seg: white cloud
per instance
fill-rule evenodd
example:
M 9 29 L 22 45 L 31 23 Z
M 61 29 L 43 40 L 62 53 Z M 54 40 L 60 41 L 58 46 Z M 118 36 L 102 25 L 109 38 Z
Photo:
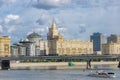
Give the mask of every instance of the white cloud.
M 43 28 L 37 28 L 33 30 L 35 31 L 33 32 L 44 32 L 46 30 Z
M 20 17 L 17 15 L 10 14 L 8 15 L 7 15 L 5 19 L 4 18 L 5 23 L 9 23 L 10 21 L 14 21 L 19 19 Z
M 27 36 L 31 34 L 32 33 L 34 32 L 31 31 L 27 33 Z
M 34 32 L 39 33 L 43 35 L 43 32 L 45 32 L 45 30 L 44 28 L 36 28 L 34 29 L 30 30 L 32 31 L 27 32 L 27 36 L 28 35 Z M 47 33 L 45 33 L 45 34 L 46 34 Z
M 58 27 L 59 31 L 63 32 L 67 30 L 67 28 L 59 28 Z

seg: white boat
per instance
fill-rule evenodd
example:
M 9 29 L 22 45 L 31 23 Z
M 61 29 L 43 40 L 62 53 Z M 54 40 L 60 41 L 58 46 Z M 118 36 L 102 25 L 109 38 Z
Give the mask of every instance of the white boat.
M 97 72 L 92 72 L 89 74 L 87 75 L 90 76 L 95 77 L 108 78 L 115 78 L 116 77 L 115 73 L 111 72 L 99 71 L 95 71 Z

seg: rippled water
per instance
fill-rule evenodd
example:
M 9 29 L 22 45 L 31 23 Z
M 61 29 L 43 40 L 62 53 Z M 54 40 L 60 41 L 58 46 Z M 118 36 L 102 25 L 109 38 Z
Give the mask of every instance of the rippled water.
M 13 70 L 7 71 L 1 70 L 0 73 L 0 80 L 120 80 L 120 70 L 105 70 L 107 71 L 111 71 L 116 73 L 117 77 L 113 79 L 114 78 L 102 78 L 90 77 L 86 75 L 92 71 L 96 71 L 94 70 L 86 70 L 85 72 L 81 70 Z

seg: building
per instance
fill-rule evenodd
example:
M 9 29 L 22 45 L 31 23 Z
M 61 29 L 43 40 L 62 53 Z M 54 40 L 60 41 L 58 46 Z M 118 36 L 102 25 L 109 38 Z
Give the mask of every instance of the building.
M 35 42 L 30 41 L 27 39 L 23 40 L 19 40 L 21 41 L 19 42 L 21 46 L 21 47 L 24 46 L 26 50 L 25 51 L 26 55 L 24 56 L 35 56 Z M 24 48 L 22 48 L 22 49 L 23 49 Z M 22 55 L 22 54 L 21 53 L 21 55 Z
M 30 42 L 31 41 L 35 42 L 35 45 L 38 46 L 39 46 L 39 41 L 42 40 L 41 35 L 38 34 L 34 32 L 30 34 L 27 36 L 27 38 Z
M 57 37 L 60 36 L 63 38 L 63 36 L 61 36 L 59 32 L 57 27 L 54 21 L 53 20 L 51 27 L 50 27 L 48 32 L 47 35 L 47 40 L 53 40 Z
M 60 34 L 56 25 L 54 21 L 53 20 L 51 27 L 50 26 L 49 31 L 47 35 L 48 42 L 49 54 L 50 55 L 57 55 L 55 54 L 62 55 L 75 55 L 88 54 L 92 54 L 93 52 L 93 43 L 88 41 L 84 41 L 74 40 L 65 40 L 63 36 L 61 35 Z
M 30 34 L 27 36 L 27 38 L 28 40 L 34 42 L 35 42 L 35 53 L 36 57 L 38 55 L 40 55 L 40 40 L 42 40 L 41 36 L 38 34 L 34 32 Z
M 39 43 L 40 45 L 40 49 L 39 47 L 40 51 L 40 55 L 48 55 L 49 53 L 48 45 L 48 41 L 46 40 L 40 40 Z
M 102 54 L 120 54 L 120 43 L 116 43 L 110 42 L 111 43 L 107 43 L 102 45 L 103 49 L 102 50 Z
M 94 42 L 93 43 L 93 50 L 94 52 L 98 51 L 102 51 L 102 45 L 105 41 L 105 39 L 103 35 L 101 33 L 97 32 L 98 33 L 92 33 L 94 34 L 90 36 L 90 41 Z
M 12 56 L 37 56 L 44 55 L 48 55 L 49 51 L 48 53 L 48 41 L 47 40 L 43 40 L 40 35 L 34 32 L 30 34 L 29 34 L 25 40 L 22 40 L 22 38 L 18 44 L 14 44 L 11 46 L 11 50 Z
M 27 36 L 27 38 L 28 40 L 34 42 L 35 42 L 35 50 L 36 48 L 35 52 L 36 50 L 35 54 L 36 56 L 41 55 L 48 55 L 49 51 L 48 53 L 48 41 L 47 40 L 43 40 L 40 35 L 34 32 L 30 34 Z
M 11 50 L 12 56 L 18 57 L 19 56 L 26 56 L 26 52 L 27 54 L 26 50 L 27 52 L 26 48 L 27 50 L 26 46 L 24 46 L 18 43 L 19 44 L 14 44 L 11 46 Z
M 0 56 L 3 57 L 7 56 L 11 56 L 10 49 L 10 42 L 11 40 L 9 36 L 0 36 Z
M 120 43 L 120 36 L 119 36 L 115 34 L 111 34 L 107 39 L 107 42 L 110 43 L 111 42 L 116 43 Z
M 12 56 L 16 56 L 16 57 L 20 55 L 19 46 L 18 44 L 14 44 L 11 46 L 11 50 Z
M 120 36 L 119 36 L 115 34 L 111 34 L 107 39 L 107 43 L 102 45 L 103 51 L 102 49 L 102 54 L 120 54 Z

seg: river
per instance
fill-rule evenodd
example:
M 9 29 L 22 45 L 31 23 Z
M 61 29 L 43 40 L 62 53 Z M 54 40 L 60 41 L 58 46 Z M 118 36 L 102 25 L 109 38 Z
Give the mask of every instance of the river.
M 87 71 L 79 70 L 7 70 L 9 71 L 5 70 L 1 70 L 0 73 L 0 80 L 113 80 L 112 78 L 101 78 L 91 77 L 87 76 L 89 72 L 90 73 L 92 71 L 97 71 L 95 70 L 85 70 Z M 115 79 L 114 80 L 119 80 L 120 80 L 120 70 L 104 70 L 106 71 L 110 71 L 116 73 L 116 76 L 118 77 L 114 78 Z

